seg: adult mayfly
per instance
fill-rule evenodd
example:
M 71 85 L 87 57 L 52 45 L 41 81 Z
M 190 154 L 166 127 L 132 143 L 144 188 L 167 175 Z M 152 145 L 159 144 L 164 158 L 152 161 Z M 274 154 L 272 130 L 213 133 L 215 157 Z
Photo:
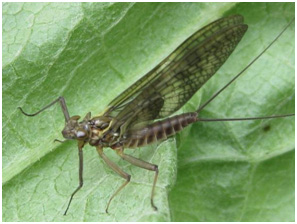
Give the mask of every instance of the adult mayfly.
M 79 185 L 72 194 L 64 214 L 66 215 L 74 195 L 83 187 L 83 147 L 88 143 L 96 148 L 99 155 L 109 167 L 126 180 L 115 192 L 110 198 L 107 204 L 106 213 L 112 200 L 130 181 L 131 176 L 109 159 L 103 152 L 103 148 L 108 147 L 113 149 L 123 159 L 138 167 L 156 172 L 155 173 L 151 194 L 151 206 L 157 210 L 154 200 L 154 193 L 159 171 L 157 165 L 139 159 L 124 153 L 124 149 L 141 147 L 159 141 L 164 140 L 182 130 L 187 126 L 198 121 L 212 121 L 251 120 L 291 116 L 294 114 L 282 115 L 276 115 L 264 117 L 224 119 L 205 119 L 199 118 L 199 112 L 203 109 L 218 95 L 237 78 L 267 50 L 280 36 L 290 24 L 275 38 L 273 42 L 244 69 L 227 84 L 195 111 L 169 117 L 180 108 L 210 79 L 229 57 L 244 35 L 248 27 L 243 21 L 243 17 L 239 15 L 233 15 L 215 21 L 196 32 L 186 40 L 172 53 L 151 71 L 132 85 L 112 101 L 101 114 L 92 118 L 90 112 L 79 122 L 80 116 L 70 116 L 64 98 L 60 97 L 34 114 L 27 114 L 20 108 L 23 114 L 33 117 L 57 103 L 60 103 L 65 119 L 65 126 L 62 132 L 64 138 L 77 140 L 79 156 Z

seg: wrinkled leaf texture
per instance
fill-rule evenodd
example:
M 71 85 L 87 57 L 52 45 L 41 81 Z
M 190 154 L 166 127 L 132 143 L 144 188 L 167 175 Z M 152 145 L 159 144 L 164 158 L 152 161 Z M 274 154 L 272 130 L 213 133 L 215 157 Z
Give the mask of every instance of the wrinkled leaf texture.
M 181 111 L 192 111 L 235 75 L 269 44 L 273 39 L 294 16 L 294 3 L 3 3 L 3 57 L 2 61 L 3 85 L 2 137 L 3 221 L 294 221 L 294 118 L 257 121 L 197 123 L 189 127 L 176 137 L 160 144 L 133 150 L 127 150 L 130 154 L 159 165 L 160 173 L 156 191 L 155 202 L 159 209 L 156 213 L 150 206 L 150 195 L 153 173 L 130 165 L 118 158 L 112 150 L 106 149 L 106 154 L 132 176 L 131 182 L 112 202 L 109 215 L 105 213 L 105 206 L 110 196 L 124 181 L 110 170 L 98 157 L 95 150 L 88 145 L 84 150 L 84 186 L 74 199 L 67 216 L 63 216 L 70 194 L 78 184 L 78 160 L 76 143 L 71 141 L 63 144 L 53 143 L 54 138 L 62 139 L 61 133 L 64 123 L 61 111 L 58 105 L 33 118 L 23 116 L 16 108 L 21 105 L 26 112 L 34 112 L 61 95 L 65 97 L 71 115 L 84 115 L 90 111 L 95 115 L 102 111 L 108 102 L 165 58 L 184 40 L 198 29 L 218 18 L 233 14 L 242 14 L 250 28 L 228 61 L 220 70 L 191 100 Z M 208 118 L 245 117 L 290 113 L 294 112 L 294 23 L 269 51 L 260 59 L 239 79 L 201 112 L 200 116 Z

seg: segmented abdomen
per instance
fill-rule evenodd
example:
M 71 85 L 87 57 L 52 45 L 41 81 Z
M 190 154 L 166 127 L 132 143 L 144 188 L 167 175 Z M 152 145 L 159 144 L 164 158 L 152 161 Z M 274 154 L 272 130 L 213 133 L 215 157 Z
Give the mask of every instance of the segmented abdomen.
M 160 121 L 154 123 L 140 129 L 132 130 L 125 136 L 125 140 L 123 142 L 125 148 L 132 148 L 141 147 L 158 141 L 167 139 L 169 137 L 174 135 L 185 128 L 188 125 L 197 121 L 197 115 L 196 111 L 191 113 L 186 113 L 182 114 Z

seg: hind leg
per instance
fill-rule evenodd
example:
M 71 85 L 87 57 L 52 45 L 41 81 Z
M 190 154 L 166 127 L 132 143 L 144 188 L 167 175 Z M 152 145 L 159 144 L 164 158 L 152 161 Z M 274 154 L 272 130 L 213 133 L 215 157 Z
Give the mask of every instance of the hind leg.
M 157 210 L 157 208 L 154 204 L 153 198 L 154 198 L 155 187 L 157 182 L 158 176 L 158 166 L 134 157 L 126 154 L 124 153 L 124 149 L 122 148 L 118 148 L 120 149 L 116 149 L 117 154 L 123 159 L 132 164 L 141 168 L 153 171 L 155 172 L 155 175 L 152 189 L 151 196 L 151 206 L 155 209 L 153 210 Z

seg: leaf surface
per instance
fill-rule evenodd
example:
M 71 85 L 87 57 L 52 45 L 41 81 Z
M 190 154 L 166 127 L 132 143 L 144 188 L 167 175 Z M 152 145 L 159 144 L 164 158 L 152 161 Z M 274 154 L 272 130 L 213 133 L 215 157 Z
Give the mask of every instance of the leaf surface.
M 238 72 L 266 46 L 294 16 L 294 4 L 162 3 L 4 3 L 3 8 L 3 116 L 2 174 L 3 178 L 3 221 L 225 221 L 294 221 L 294 122 L 292 118 L 269 121 L 259 121 L 234 123 L 198 123 L 188 128 L 177 137 L 159 145 L 128 151 L 132 155 L 159 165 L 160 173 L 155 196 L 159 212 L 154 212 L 150 205 L 150 193 L 153 180 L 153 173 L 132 166 L 119 159 L 112 150 L 106 150 L 106 154 L 132 176 L 131 182 L 112 202 L 109 215 L 104 212 L 109 197 L 125 181 L 112 172 L 98 157 L 94 148 L 87 146 L 84 150 L 84 186 L 74 199 L 67 216 L 63 216 L 70 195 L 78 183 L 78 160 L 75 142 L 68 142 L 61 145 L 52 141 L 56 138 L 60 139 L 64 121 L 58 105 L 33 118 L 22 116 L 16 107 L 21 106 L 27 112 L 35 112 L 61 95 L 65 97 L 71 115 L 78 114 L 82 116 L 91 111 L 93 115 L 100 113 L 111 100 L 166 57 L 185 39 L 204 25 L 224 15 L 239 13 L 245 17 L 250 29 L 234 54 L 212 80 L 185 106 L 184 111 L 191 111 Z M 292 25 L 273 48 L 234 85 L 229 88 L 201 113 L 202 117 L 240 117 L 288 113 L 294 111 L 294 29 Z

